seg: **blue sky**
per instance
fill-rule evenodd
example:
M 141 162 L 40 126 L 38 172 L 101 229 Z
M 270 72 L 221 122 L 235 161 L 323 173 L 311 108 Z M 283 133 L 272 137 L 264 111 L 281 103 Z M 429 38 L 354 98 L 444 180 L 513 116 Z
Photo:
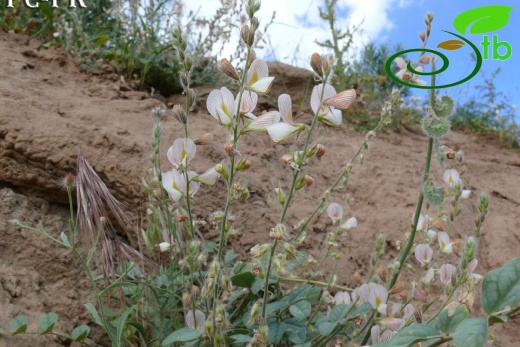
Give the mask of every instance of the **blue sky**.
M 435 14 L 432 33 L 428 47 L 434 49 L 440 42 L 454 38 L 440 30 L 455 31 L 452 24 L 454 18 L 460 13 L 472 8 L 488 5 L 507 5 L 514 8 L 510 13 L 511 17 L 507 25 L 498 31 L 499 40 L 509 42 L 512 47 L 512 57 L 506 61 L 484 60 L 481 71 L 489 75 L 500 66 L 501 72 L 495 80 L 497 90 L 502 92 L 510 99 L 512 104 L 520 105 L 520 55 L 517 51 L 520 47 L 520 19 L 520 0 L 501 0 L 497 2 L 490 0 L 459 1 L 455 0 L 338 0 L 338 27 L 361 23 L 361 32 L 354 38 L 358 48 L 371 41 L 390 44 L 391 48 L 398 43 L 402 43 L 406 49 L 419 48 L 421 44 L 417 34 L 424 29 L 423 18 L 428 10 Z M 319 17 L 318 7 L 323 5 L 323 0 L 261 0 L 261 9 L 258 15 L 262 24 L 271 19 L 272 13 L 276 12 L 275 20 L 264 37 L 264 50 L 257 51 L 257 55 L 268 60 L 276 60 L 303 67 L 309 68 L 308 59 L 312 53 L 329 53 L 315 43 L 316 40 L 323 41 L 331 36 L 326 22 Z M 457 81 L 468 75 L 474 66 L 467 46 L 455 51 L 443 51 L 450 59 L 450 68 L 439 78 L 446 83 Z M 480 75 L 459 86 L 450 88 L 448 93 L 460 103 L 475 94 L 475 86 L 482 83 Z M 185 4 L 188 10 L 196 10 L 202 16 L 212 16 L 221 3 L 216 0 L 186 0 Z M 223 51 L 222 56 L 227 58 L 233 52 L 239 39 L 238 29 L 235 36 Z M 483 35 L 473 35 L 464 35 L 479 47 Z M 427 96 L 425 91 L 417 90 L 416 96 Z M 517 122 L 520 122 L 519 112 L 517 111 Z

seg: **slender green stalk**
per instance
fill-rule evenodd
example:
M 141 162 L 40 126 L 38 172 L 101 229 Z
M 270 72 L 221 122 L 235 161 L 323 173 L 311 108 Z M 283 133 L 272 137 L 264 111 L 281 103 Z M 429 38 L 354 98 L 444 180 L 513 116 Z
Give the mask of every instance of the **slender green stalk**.
M 319 111 L 323 103 L 323 97 L 326 85 L 324 81 L 320 97 L 320 102 L 307 134 L 305 143 L 300 160 L 297 164 L 297 168 L 294 169 L 293 177 L 291 187 L 283 208 L 280 219 L 279 224 L 283 224 L 287 211 L 295 192 L 296 185 L 300 171 L 306 160 L 307 156 L 307 152 L 309 145 L 312 132 L 318 120 Z M 262 312 L 262 318 L 266 319 L 266 313 L 268 293 L 269 278 L 275 251 L 279 240 L 275 239 L 271 248 L 267 269 L 265 275 L 264 292 Z M 328 74 L 324 80 L 326 82 Z
M 401 270 L 405 263 L 409 255 L 414 242 L 421 210 L 424 198 L 423 193 L 421 189 L 416 207 L 415 213 L 413 221 L 412 228 L 408 241 L 399 259 L 397 269 L 394 273 L 393 277 L 389 282 L 387 288 L 392 288 L 396 283 L 400 274 Z M 422 183 L 424 184 L 428 178 L 432 156 L 433 144 L 434 139 L 431 137 L 429 137 L 423 176 Z M 430 107 L 434 108 L 433 107 L 435 102 L 435 90 L 431 88 L 430 95 Z M 431 86 L 435 86 L 435 74 L 433 74 L 431 78 Z M 435 70 L 435 64 L 436 63 L 432 62 L 432 72 L 436 71 Z
M 302 279 L 298 278 L 280 277 L 280 281 L 286 282 L 299 283 L 307 284 L 307 283 L 316 285 L 324 287 L 328 287 L 329 283 L 328 282 L 324 282 L 311 280 Z M 353 289 L 348 287 L 337 285 L 334 287 L 345 291 L 353 291 Z

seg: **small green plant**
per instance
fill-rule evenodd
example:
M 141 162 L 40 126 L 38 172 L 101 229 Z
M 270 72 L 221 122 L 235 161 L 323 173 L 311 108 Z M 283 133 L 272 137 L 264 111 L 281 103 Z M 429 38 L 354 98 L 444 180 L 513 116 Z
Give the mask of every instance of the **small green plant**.
M 357 218 L 346 215 L 340 197 L 357 165 L 364 165 L 368 145 L 381 129 L 392 121 L 393 110 L 401 102 L 399 89 L 392 91 L 381 110 L 379 121 L 350 156 L 341 163 L 342 169 L 334 182 L 325 189 L 310 215 L 294 224 L 287 212 L 297 204 L 298 195 L 314 183 L 313 168 L 326 153 L 326 146 L 313 140 L 318 125 L 334 128 L 342 125 L 342 110 L 350 108 L 357 96 L 353 88 L 338 92 L 327 82 L 334 70 L 334 62 L 330 57 L 313 54 L 309 62 L 319 83 L 312 90 L 310 102 L 312 112 L 307 119 L 294 120 L 291 97 L 287 93 L 278 96 L 278 109 L 255 115 L 258 94 L 267 94 L 273 82 L 267 64 L 256 56 L 253 47 L 259 24 L 256 14 L 261 6 L 256 0 L 249 0 L 246 8 L 247 20 L 239 32 L 247 53 L 239 70 L 226 58 L 220 59 L 219 68 L 232 84 L 210 92 L 206 102 L 208 119 L 228 132 L 222 142 L 227 158 L 201 173 L 194 171 L 198 147 L 207 143 L 208 135 L 191 140 L 190 120 L 197 94 L 190 83 L 194 63 L 187 51 L 188 43 L 180 28 L 173 31 L 173 39 L 185 101 L 171 109 L 181 134 L 166 153 L 171 170 L 161 171 L 160 143 L 164 129 L 160 121 L 164 110 L 153 109 L 156 119 L 152 143 L 151 167 L 144 182 L 148 195 L 147 222 L 141 234 L 145 246 L 140 253 L 112 239 L 107 214 L 119 216 L 118 225 L 128 225 L 120 207 L 87 162 L 79 155 L 77 177 L 78 217 L 75 223 L 72 202 L 73 176 L 67 176 L 65 183 L 71 204 L 70 229 L 58 239 L 42 230 L 15 222 L 17 226 L 39 233 L 75 254 L 91 283 L 97 299 L 97 306 L 85 304 L 93 322 L 105 331 L 113 346 L 329 346 L 405 347 L 420 344 L 432 346 L 482 347 L 493 343 L 490 331 L 520 310 L 520 257 L 482 277 L 476 272 L 478 247 L 490 204 L 489 194 L 483 192 L 478 196 L 476 223 L 463 228 L 467 233 L 463 240 L 454 240 L 455 222 L 474 192 L 464 188 L 463 166 L 465 154 L 442 145 L 441 140 L 449 131 L 455 102 L 448 96 L 438 97 L 432 88 L 422 125 L 427 142 L 426 158 L 414 216 L 395 256 L 387 254 L 385 236 L 378 234 L 367 278 L 353 274 L 359 285 L 355 288 L 340 286 L 334 265 L 326 280 L 316 277 L 326 260 L 338 261 L 341 254 L 335 243 L 358 226 Z M 295 140 L 281 161 L 289 175 L 288 184 L 280 184 L 272 193 L 279 205 L 277 222 L 264 232 L 269 236 L 268 242 L 256 244 L 242 259 L 234 250 L 232 240 L 238 232 L 232 213 L 235 205 L 247 203 L 250 195 L 246 171 L 255 165 L 247 157 L 243 137 L 267 135 L 274 144 Z M 225 199 L 217 211 L 204 211 L 219 232 L 218 243 L 205 239 L 194 211 L 201 185 L 215 185 L 218 180 L 225 181 Z M 318 262 L 309 265 L 302 246 L 306 241 L 308 225 L 321 212 L 329 216 L 326 252 Z M 480 284 L 485 318 L 475 317 L 470 313 Z M 104 273 L 98 280 L 90 266 L 100 244 Z M 26 317 L 14 317 L 9 334 L 26 333 Z M 53 332 L 58 318 L 50 313 L 42 319 L 42 334 Z M 397 58 L 401 78 L 423 83 L 407 71 L 404 58 Z M 89 344 L 86 327 L 72 332 L 70 339 Z M 430 170 L 435 157 L 444 174 L 439 179 Z M 85 256 L 77 246 L 79 233 L 90 249 Z M 427 60 L 435 72 L 437 59 L 431 55 Z M 433 14 L 426 17 L 427 33 L 431 29 Z M 117 250 L 127 258 L 119 261 L 115 255 Z M 429 35 L 424 35 L 423 46 L 427 44 Z M 436 85 L 433 73 L 431 85 Z

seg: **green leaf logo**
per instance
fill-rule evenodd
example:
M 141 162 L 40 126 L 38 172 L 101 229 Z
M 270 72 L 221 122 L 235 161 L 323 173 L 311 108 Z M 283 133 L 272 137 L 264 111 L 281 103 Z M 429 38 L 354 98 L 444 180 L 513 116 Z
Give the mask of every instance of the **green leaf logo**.
M 509 6 L 499 5 L 490 5 L 475 8 L 464 12 L 458 15 L 454 20 L 453 24 L 456 30 L 462 34 L 465 34 L 467 29 L 470 28 L 469 34 L 483 34 L 501 29 L 509 22 L 509 13 L 513 8 Z

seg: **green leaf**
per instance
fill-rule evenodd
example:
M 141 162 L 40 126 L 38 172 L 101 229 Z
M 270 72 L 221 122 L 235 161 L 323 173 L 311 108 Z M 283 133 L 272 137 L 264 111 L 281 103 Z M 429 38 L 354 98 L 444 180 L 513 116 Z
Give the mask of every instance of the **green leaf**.
M 269 342 L 275 344 L 280 343 L 287 328 L 287 325 L 283 322 L 274 322 L 269 324 L 268 325 L 268 334 Z
M 293 331 L 288 334 L 289 338 L 289 340 L 295 344 L 299 344 L 304 343 L 307 337 L 307 330 L 306 328 L 302 328 Z
M 390 347 L 405 347 L 410 346 L 416 343 L 437 337 L 441 334 L 439 331 L 428 325 L 424 324 L 413 324 L 409 326 L 404 328 L 397 333 L 393 338 L 388 345 Z
M 445 117 L 438 117 L 432 114 L 429 114 L 422 119 L 422 125 L 424 133 L 428 136 L 434 138 L 439 138 L 445 135 L 449 132 L 451 125 L 449 120 Z
M 470 34 L 483 34 L 501 29 L 509 22 L 509 13 L 513 8 L 513 7 L 501 5 L 489 5 L 487 6 L 483 6 L 471 9 L 460 14 L 454 19 L 453 24 L 456 30 L 462 34 L 465 34 L 467 29 L 471 26 L 470 30 Z
M 303 320 L 310 314 L 311 310 L 311 304 L 307 301 L 303 300 L 296 303 L 290 306 L 289 309 L 290 312 L 294 317 L 298 319 Z
M 444 95 L 441 99 L 437 98 L 433 108 L 435 115 L 439 117 L 448 117 L 452 114 L 454 107 L 454 101 L 451 97 Z
M 317 327 L 319 332 L 322 336 L 326 336 L 330 335 L 332 331 L 333 331 L 337 324 L 336 322 L 330 322 L 325 321 L 323 322 L 319 323 Z
M 63 232 L 60 235 L 60 237 L 64 244 L 69 247 L 72 247 L 68 239 L 67 235 Z
M 321 293 L 321 289 L 317 287 L 313 287 L 308 291 L 306 293 L 306 298 L 311 304 L 315 302 L 319 299 Z
M 466 319 L 469 315 L 469 311 L 465 305 L 459 305 L 453 315 L 449 317 L 448 309 L 443 310 L 440 314 L 438 320 L 438 326 L 441 331 L 445 333 L 452 333 L 461 322 Z
M 10 323 L 11 329 L 13 331 L 12 335 L 15 335 L 23 333 L 27 330 L 28 320 L 26 316 L 22 315 L 19 315 L 13 319 Z
M 235 253 L 233 249 L 231 249 L 225 254 L 224 258 L 224 262 L 227 264 L 231 263 L 234 260 L 238 257 L 239 257 L 239 254 Z
M 346 316 L 347 312 L 351 309 L 351 305 L 341 304 L 337 305 L 335 305 L 333 309 L 331 311 L 329 317 L 329 321 L 332 322 L 336 322 L 338 323 Z
M 507 322 L 508 321 L 508 317 L 504 315 L 505 316 L 500 316 L 492 315 L 488 317 L 488 325 L 491 326 L 497 324 L 502 324 Z
M 140 334 L 143 340 L 143 341 L 147 339 L 147 334 L 146 330 L 143 325 L 137 322 L 131 321 L 126 324 L 133 327 L 140 333 Z
M 184 342 L 194 340 L 198 338 L 202 335 L 202 331 L 190 328 L 182 328 L 172 333 L 165 338 L 162 344 L 162 346 L 166 346 L 171 344 L 175 342 Z
M 256 278 L 251 272 L 245 272 L 237 274 L 231 277 L 231 281 L 234 286 L 245 288 L 251 288 L 251 287 L 254 282 Z
M 468 318 L 460 323 L 457 328 L 453 334 L 454 345 L 458 347 L 482 347 L 486 341 L 488 336 L 487 320 L 483 318 Z
M 231 338 L 235 341 L 232 343 L 241 343 L 246 344 L 250 342 L 252 338 L 248 335 L 238 334 L 234 335 L 231 335 L 230 338 Z
M 104 34 L 105 35 L 101 35 L 96 38 L 95 43 L 96 46 L 101 46 L 105 44 L 106 42 L 110 40 L 110 37 L 108 35 Z
M 117 341 L 121 341 L 122 332 L 127 319 L 130 314 L 134 309 L 133 305 L 132 307 L 127 308 L 125 311 L 118 320 L 116 334 Z
M 306 342 L 308 343 L 302 344 L 294 345 L 294 347 L 312 347 L 312 343 L 310 342 Z
M 493 270 L 486 274 L 482 283 L 482 305 L 486 313 L 489 314 L 502 310 L 507 306 L 514 308 L 520 299 L 520 257 L 517 257 L 503 267 Z
M 131 282 L 114 282 L 103 290 L 101 293 L 102 294 L 103 294 L 110 291 L 111 290 L 118 287 L 137 287 L 137 285 Z
M 422 190 L 424 195 L 431 204 L 435 206 L 442 206 L 444 203 L 444 195 L 443 191 L 436 186 L 432 181 L 427 180 L 423 185 Z
M 0 335 L 8 335 L 8 332 L 5 330 L 1 328 L 0 329 Z
M 86 325 L 81 325 L 77 327 L 71 332 L 71 338 L 75 341 L 80 342 L 84 340 L 88 335 L 90 331 L 90 327 Z
M 90 303 L 84 304 L 85 308 L 86 307 L 90 314 L 92 321 L 97 324 L 101 326 L 103 325 L 100 317 L 95 307 Z
M 42 330 L 41 334 L 43 335 L 52 332 L 52 331 L 58 320 L 58 316 L 55 312 L 50 312 L 45 315 L 40 319 L 39 324 Z

